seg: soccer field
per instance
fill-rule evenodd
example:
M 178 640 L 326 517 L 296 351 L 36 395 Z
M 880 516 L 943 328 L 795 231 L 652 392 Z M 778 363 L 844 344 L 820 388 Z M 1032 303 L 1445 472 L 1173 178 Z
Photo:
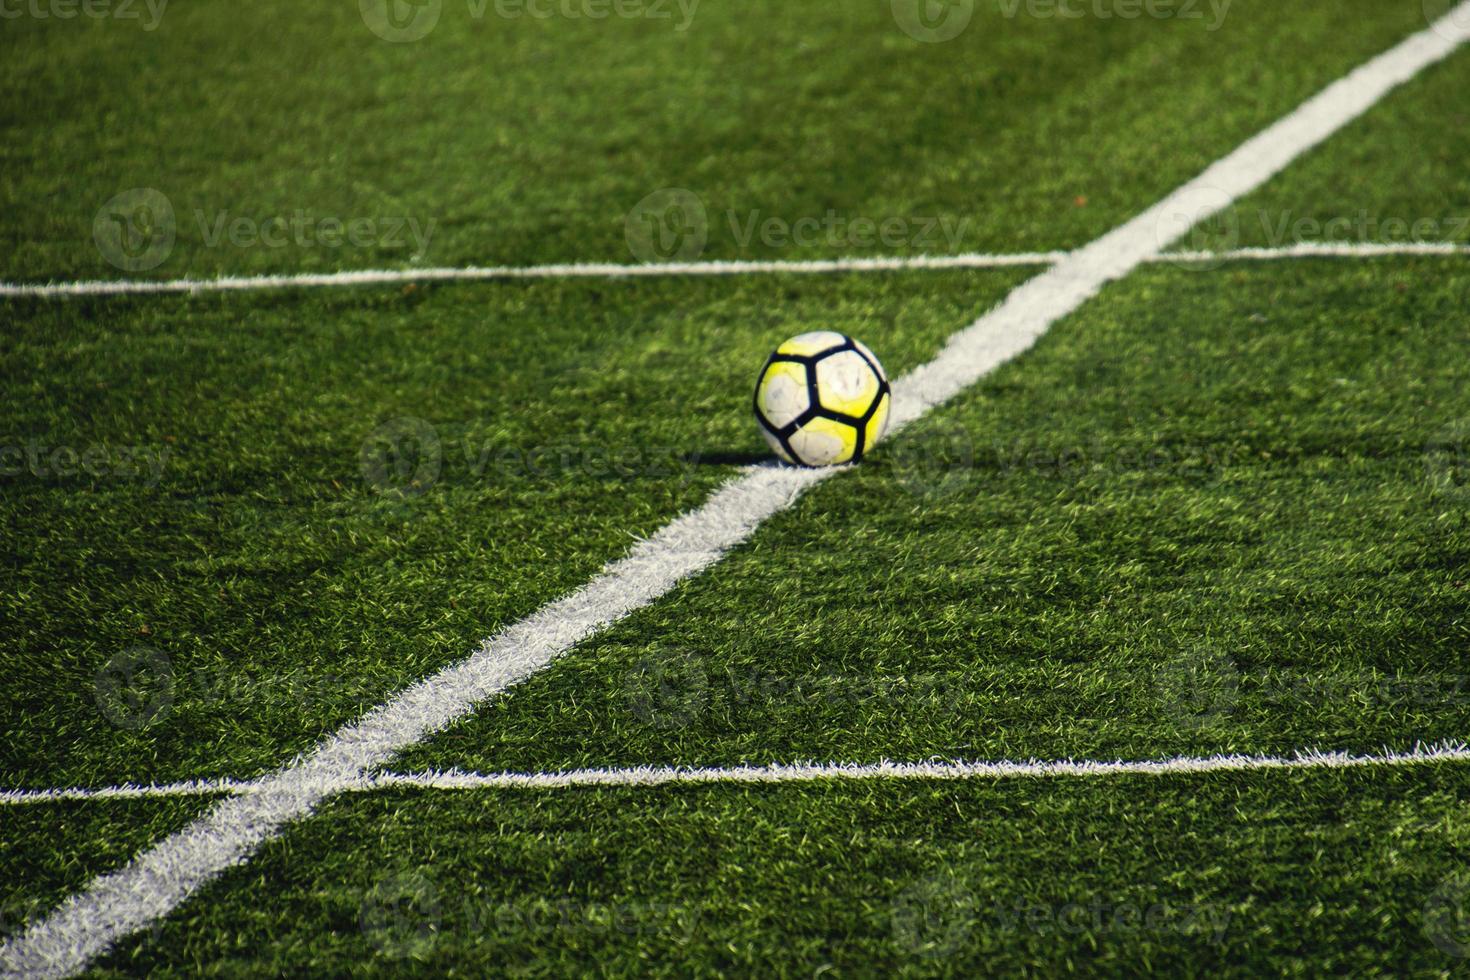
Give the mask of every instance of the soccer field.
M 0 374 L 7 394 L 1 439 L 0 968 L 6 975 L 516 975 L 1457 974 L 1470 969 L 1470 2 L 1253 0 L 367 0 L 320 5 L 0 0 L 0 49 L 11 66 L 0 118 Z M 750 410 L 757 372 L 778 343 L 811 330 L 858 337 L 893 378 L 893 429 L 859 465 L 807 470 L 775 463 Z

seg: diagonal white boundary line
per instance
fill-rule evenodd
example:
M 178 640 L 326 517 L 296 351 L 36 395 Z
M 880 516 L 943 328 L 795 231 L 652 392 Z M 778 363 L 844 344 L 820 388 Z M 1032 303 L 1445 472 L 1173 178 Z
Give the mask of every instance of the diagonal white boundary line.
M 204 279 L 83 281 L 43 283 L 0 283 L 0 296 L 55 298 L 64 296 L 199 293 L 453 281 L 578 278 L 646 278 L 680 276 L 714 277 L 762 274 L 816 274 L 1017 267 L 1054 265 L 1069 254 L 1063 251 L 1002 254 L 973 253 L 950 256 L 851 258 L 803 261 L 717 261 L 652 264 L 581 263 L 515 267 L 450 267 L 415 270 L 365 270 L 315 274 L 292 274 Z M 1313 257 L 1470 256 L 1470 245 L 1444 242 L 1364 243 L 1303 242 L 1274 248 L 1253 247 L 1219 251 L 1177 251 L 1151 257 L 1144 261 L 1186 264 Z
M 790 506 L 801 492 L 843 470 L 802 470 L 757 465 L 719 489 L 701 509 L 682 515 L 578 590 L 489 638 L 466 660 L 414 685 L 274 774 L 255 780 L 251 793 L 222 800 L 190 825 L 151 846 L 117 871 L 102 876 L 0 947 L 0 969 L 12 974 L 70 976 L 126 936 L 169 912 L 224 869 L 247 861 L 256 848 L 325 799 L 390 761 L 398 752 L 466 715 L 476 704 L 537 672 L 578 642 L 650 602 L 719 560 L 726 551 L 746 540 L 766 518 Z M 1385 94 L 1470 40 L 1470 0 L 1464 0 L 1445 17 L 1339 79 L 1154 206 L 1015 289 L 1000 305 L 952 337 L 937 357 L 895 383 L 892 425 L 900 429 L 1034 344 L 1052 323 L 1074 311 L 1107 284 L 1156 256 L 1190 227 L 1227 207 L 1377 103 Z
M 1385 768 L 1470 761 L 1470 746 L 1454 742 L 1433 746 L 1416 745 L 1411 750 L 1359 755 L 1338 751 L 1301 750 L 1290 756 L 1241 755 L 1185 756 L 1156 760 L 956 761 L 853 763 L 808 763 L 726 767 L 676 767 L 654 766 L 533 773 L 470 773 L 459 771 L 372 775 L 341 787 L 341 792 L 363 793 L 396 788 L 454 791 L 492 789 L 547 790 L 580 787 L 652 787 L 689 784 L 773 784 L 892 779 L 901 780 L 996 780 L 1012 778 L 1091 777 L 1138 775 L 1170 776 L 1209 773 L 1325 769 Z M 168 784 L 0 792 L 0 806 L 67 801 L 242 795 L 261 792 L 257 782 L 221 779 L 188 781 Z

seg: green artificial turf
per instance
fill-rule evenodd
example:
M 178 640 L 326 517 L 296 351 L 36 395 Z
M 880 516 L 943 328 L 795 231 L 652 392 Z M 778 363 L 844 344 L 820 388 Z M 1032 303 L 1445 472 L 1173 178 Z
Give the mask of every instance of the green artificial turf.
M 495 2 L 478 19 L 464 0 L 445 0 L 437 27 L 418 43 L 385 43 L 367 29 L 356 4 L 253 3 L 248 13 L 219 0 L 167 6 L 154 31 L 119 19 L 9 19 L 0 41 L 12 78 L 0 120 L 0 279 L 182 275 L 646 258 L 629 251 L 627 219 L 650 194 L 671 187 L 694 192 L 705 210 L 705 258 L 1030 250 L 1082 245 L 1140 211 L 1335 78 L 1425 23 L 1419 2 L 1235 0 L 1215 31 L 1211 20 L 1032 16 L 1009 1 L 979 2 L 968 30 L 945 44 L 920 43 L 900 30 L 888 0 L 820 4 L 767 0 L 702 0 L 686 31 L 674 20 L 495 17 Z M 98 249 L 93 232 L 143 201 L 113 198 L 138 188 L 158 191 L 172 209 L 173 246 L 154 268 L 121 271 Z M 847 230 L 807 233 L 807 247 L 745 229 L 773 218 L 788 228 L 833 213 Z M 900 220 L 888 243 L 849 224 Z M 160 206 L 138 233 L 166 219 Z
M 401 975 L 485 974 L 977 976 L 1062 973 L 1202 975 L 1322 974 L 1437 975 L 1464 966 L 1456 905 L 1468 891 L 1470 773 L 1461 765 L 1391 772 L 1232 774 L 1186 777 L 911 784 L 893 783 L 469 793 L 384 793 L 334 802 L 172 916 L 153 942 L 125 941 L 97 972 L 224 976 L 258 972 Z
M 1437 356 L 1467 283 L 1452 260 L 1418 259 L 1233 265 L 1210 276 L 1159 266 L 1117 286 L 953 406 L 776 518 L 734 557 L 397 763 L 397 767 L 510 768 L 947 757 L 1148 757 L 1186 752 L 1395 747 L 1463 734 L 1470 703 L 1463 693 L 1465 489 L 1440 436 L 1443 419 L 1468 415 L 1462 363 Z M 1427 914 L 1461 893 L 1450 869 L 1463 848 L 1464 775 L 1453 765 L 1397 773 L 1281 774 L 1085 781 L 462 795 L 383 794 L 336 803 L 179 911 L 156 937 L 126 944 L 106 964 L 117 969 L 337 971 L 352 963 L 390 973 L 504 965 L 540 974 L 598 961 L 614 972 L 754 969 L 969 973 L 980 961 L 1039 971 L 1082 962 L 1097 970 L 1445 969 L 1456 963 Z M 1074 927 L 1079 907 L 1157 917 L 1158 928 Z M 1195 931 L 1223 916 L 1221 939 Z M 435 930 L 412 918 L 429 902 Z
M 0 836 L 0 861 L 6 869 L 0 900 L 0 938 L 11 936 L 87 885 L 95 876 L 119 866 L 152 842 L 180 830 L 213 803 L 212 797 L 186 797 L 170 799 L 79 800 L 5 806 L 0 816 L 4 828 Z
M 726 560 L 394 762 L 393 769 L 514 769 L 946 758 L 1146 758 L 1222 752 L 1370 751 L 1465 737 L 1469 722 L 1470 276 L 1462 259 L 1396 259 L 1151 266 L 1108 288 L 1023 356 L 779 515 Z M 772 344 L 808 328 L 851 331 L 901 374 L 1031 273 L 1030 269 L 844 276 L 505 282 L 104 299 L 0 300 L 2 582 L 0 586 L 0 788 L 250 776 L 268 770 L 588 577 L 766 451 L 747 413 L 750 378 Z M 925 45 L 898 30 L 888 5 L 703 2 L 685 31 L 658 20 L 478 17 L 451 0 L 424 41 L 389 45 L 369 33 L 355 5 L 170 5 L 154 30 L 110 19 L 6 19 L 0 37 L 13 82 L 0 108 L 0 278 L 29 281 L 648 258 L 765 258 L 1046 249 L 1083 244 L 1136 213 L 1342 73 L 1417 28 L 1444 4 L 1233 2 L 1217 32 L 1183 21 L 1007 16 L 995 0 L 957 40 Z M 382 792 L 332 802 L 98 964 L 102 974 L 610 974 L 1345 973 L 1437 975 L 1465 969 L 1467 789 L 1463 765 L 1389 771 L 544 792 Z M 1182 245 L 1209 248 L 1326 237 L 1294 221 L 1363 216 L 1382 239 L 1425 218 L 1438 238 L 1465 240 L 1464 54 L 1436 66 Z M 1 936 L 209 805 L 185 800 L 8 805 L 0 813 Z M 174 242 L 155 266 L 119 269 L 93 234 L 104 201 L 138 186 L 159 190 L 174 210 Z M 299 213 L 316 234 L 322 219 L 373 221 L 367 243 L 210 244 L 215 220 L 276 229 Z M 638 246 L 639 201 L 665 188 L 689 188 L 706 214 L 657 255 Z M 778 229 L 832 214 L 843 229 L 794 245 Z M 896 238 L 855 241 L 851 222 L 892 220 Z M 394 221 L 412 218 L 424 247 L 383 241 Z M 741 226 L 770 217 L 778 231 L 741 243 Z
M 1470 243 L 1470 177 L 1463 163 L 1470 150 L 1470 109 L 1461 95 L 1470 84 L 1470 60 L 1457 56 L 1429 69 L 1392 96 L 1392 111 L 1373 111 L 1348 126 L 1330 141 L 1330 150 L 1307 155 L 1259 191 L 1244 198 L 1221 215 L 1199 225 L 1179 243 L 1181 248 L 1279 247 L 1303 241 L 1343 244 L 1358 242 L 1406 243 L 1416 241 Z
M 950 758 L 1154 758 L 1178 753 L 1285 752 L 1312 747 L 1361 750 L 1461 738 L 1470 730 L 1470 682 L 1462 653 L 1470 642 L 1470 498 L 1458 460 L 1452 420 L 1470 419 L 1470 359 L 1444 354 L 1470 340 L 1460 313 L 1470 295 L 1470 277 L 1459 259 L 1239 263 L 1208 276 L 1160 265 L 1137 273 L 1056 327 L 1029 353 L 773 520 L 721 567 L 611 628 L 503 702 L 407 754 L 403 767 L 541 770 L 580 766 Z
M 933 355 L 943 337 L 1027 275 L 1023 269 L 981 273 L 600 283 L 583 281 L 290 294 L 241 301 L 230 296 L 74 304 L 12 303 L 24 315 L 1 343 L 9 385 L 31 395 L 11 408 L 11 444 L 48 450 L 5 481 L 0 507 L 10 544 L 9 586 L 0 599 L 12 627 L 0 642 L 9 683 L 0 688 L 0 766 L 10 786 L 98 785 L 258 773 L 279 764 L 415 680 L 467 655 L 478 640 L 575 587 L 681 511 L 694 507 L 740 463 L 767 455 L 749 411 L 749 390 L 764 355 L 785 337 L 821 326 L 861 335 L 899 372 Z M 59 475 L 56 446 L 106 451 L 102 474 Z M 123 449 L 138 446 L 163 462 L 159 480 L 120 473 Z

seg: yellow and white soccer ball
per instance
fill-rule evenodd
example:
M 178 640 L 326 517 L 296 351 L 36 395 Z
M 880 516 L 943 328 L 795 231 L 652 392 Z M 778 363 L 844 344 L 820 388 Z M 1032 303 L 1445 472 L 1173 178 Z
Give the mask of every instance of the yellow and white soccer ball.
M 779 346 L 763 367 L 755 390 L 755 413 L 761 430 L 774 452 L 785 461 L 810 467 L 821 467 L 859 461 L 885 433 L 891 408 L 891 390 L 882 366 L 869 349 L 856 340 L 836 332 L 815 332 L 798 335 Z

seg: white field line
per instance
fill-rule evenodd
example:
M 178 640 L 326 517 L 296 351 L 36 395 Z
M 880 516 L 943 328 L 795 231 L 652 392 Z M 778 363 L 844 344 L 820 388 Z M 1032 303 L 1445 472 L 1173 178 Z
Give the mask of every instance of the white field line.
M 465 716 L 480 702 L 532 675 L 587 637 L 657 599 L 750 537 L 764 519 L 790 506 L 801 492 L 843 470 L 802 470 L 756 465 L 719 489 L 701 509 L 680 516 L 581 588 L 484 641 L 466 660 L 408 688 L 274 774 L 260 778 L 250 793 L 220 801 L 190 825 L 149 847 L 117 871 L 99 877 L 0 947 L 0 970 L 20 975 L 63 976 L 77 972 L 121 938 L 166 915 L 200 886 L 248 857 L 287 823 L 307 816 L 318 803 L 387 763 L 400 751 Z M 1254 189 L 1378 102 L 1385 94 L 1470 40 L 1470 0 L 1464 0 L 1445 17 L 1332 84 L 1154 206 L 1015 289 L 1000 305 L 952 337 L 936 358 L 895 382 L 892 427 L 901 428 L 1033 345 L 1052 323 L 1074 311 L 1106 285 L 1154 257 L 1190 228 Z
M 682 276 L 729 276 L 763 274 L 815 274 L 1020 267 L 1055 265 L 1069 253 L 1062 251 L 1003 254 L 974 253 L 951 256 L 885 257 L 798 261 L 716 261 L 652 264 L 581 263 L 516 267 L 450 267 L 415 270 L 367 270 L 314 274 L 291 274 L 207 279 L 143 280 L 104 280 L 44 283 L 0 283 L 0 296 L 62 297 L 67 296 L 219 292 L 393 284 L 416 282 L 576 278 L 640 278 Z M 1307 242 L 1272 248 L 1244 248 L 1214 252 L 1181 250 L 1152 257 L 1144 261 L 1190 264 L 1248 260 L 1275 260 L 1309 257 L 1367 258 L 1399 255 L 1418 256 L 1470 255 L 1470 245 L 1436 242 L 1378 243 L 1328 243 Z
M 0 790 L 0 805 L 17 805 L 68 801 L 115 800 L 223 795 L 237 795 L 248 791 L 251 784 L 248 780 L 222 778 L 209 780 L 192 780 L 163 784 L 127 784 L 97 788 L 72 787 L 36 790 Z
M 1228 755 L 1125 761 L 955 761 L 803 764 L 698 768 L 653 766 L 540 773 L 469 773 L 458 771 L 372 775 L 342 787 L 341 792 L 366 792 L 401 788 L 454 791 L 492 789 L 548 790 L 581 787 L 654 787 L 675 784 L 765 784 L 876 780 L 997 780 L 1011 778 L 1096 777 L 1141 775 L 1164 776 L 1225 772 L 1400 767 L 1430 764 L 1470 762 L 1470 749 L 1460 742 L 1366 755 L 1303 749 L 1292 756 Z M 185 797 L 212 795 L 246 795 L 262 792 L 258 782 L 222 779 L 188 781 L 170 784 L 0 792 L 0 806 L 63 801 Z
M 1064 251 L 1006 254 L 965 254 L 950 256 L 879 257 L 800 261 L 718 261 L 635 264 L 589 263 L 493 267 L 450 267 L 413 270 L 366 270 L 331 273 L 164 280 L 105 280 L 40 284 L 0 283 L 0 296 L 35 296 L 44 297 L 146 293 L 181 293 L 409 283 L 414 282 L 576 278 L 632 278 L 678 276 L 727 276 L 773 273 L 809 274 L 952 269 L 1050 265 L 1064 257 Z
M 1300 242 L 1273 248 L 1251 247 L 1214 252 L 1206 251 L 1190 251 L 1170 252 L 1158 257 L 1155 261 L 1185 263 L 1255 260 L 1262 261 L 1320 257 L 1327 258 L 1371 258 L 1393 256 L 1470 256 L 1470 245 L 1444 242 L 1368 243 Z

